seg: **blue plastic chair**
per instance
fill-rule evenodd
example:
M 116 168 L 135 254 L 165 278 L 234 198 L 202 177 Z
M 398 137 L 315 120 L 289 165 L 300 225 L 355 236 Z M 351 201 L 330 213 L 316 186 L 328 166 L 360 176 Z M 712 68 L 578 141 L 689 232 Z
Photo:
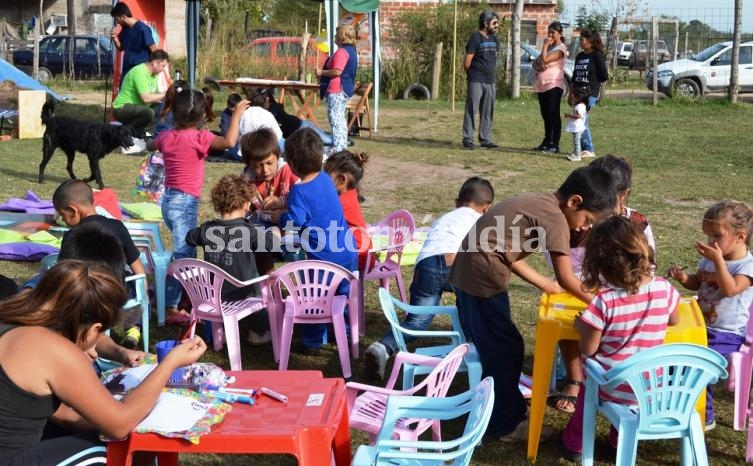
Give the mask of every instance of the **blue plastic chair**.
M 125 303 L 122 309 L 129 309 L 138 306 L 141 308 L 141 316 L 142 340 L 144 351 L 148 353 L 149 345 L 149 304 L 146 280 L 145 274 L 128 275 L 125 279 L 125 283 L 133 282 L 136 294 L 136 296 Z M 56 264 L 60 254 L 54 253 L 46 256 L 42 259 L 41 264 L 44 271 L 48 270 Z
M 141 259 L 145 266 L 154 276 L 154 281 L 158 322 L 160 326 L 165 325 L 165 283 L 167 275 L 167 270 L 172 258 L 172 251 L 166 250 L 161 238 L 158 223 L 142 222 L 123 222 L 142 255 Z
M 388 290 L 384 288 L 379 288 L 378 293 L 383 312 L 391 327 L 399 352 L 410 352 L 405 341 L 404 335 L 410 335 L 423 338 L 450 340 L 449 344 L 416 348 L 414 352 L 420 355 L 442 358 L 460 344 L 466 343 L 466 339 L 462 330 L 458 314 L 457 308 L 453 306 L 413 306 L 405 303 L 390 295 Z M 401 326 L 397 314 L 396 307 L 407 313 L 420 314 L 445 314 L 450 318 L 453 330 L 430 330 L 420 331 L 408 329 Z M 468 373 L 469 387 L 473 387 L 480 382 L 482 374 L 482 368 L 479 356 L 475 347 L 472 343 L 469 350 L 464 357 L 459 371 Z M 403 367 L 403 389 L 411 388 L 414 384 L 415 376 L 428 374 L 432 369 L 431 367 L 406 363 Z
M 392 396 L 388 399 L 384 423 L 377 436 L 376 443 L 372 446 L 359 446 L 352 462 L 352 466 L 390 465 L 443 465 L 464 466 L 469 464 L 474 450 L 480 442 L 489 422 L 494 402 L 493 378 L 487 377 L 467 392 L 453 397 L 431 398 L 412 396 Z M 434 441 L 413 441 L 393 439 L 393 426 L 401 419 L 437 419 L 446 420 L 458 418 L 468 414 L 462 435 L 452 440 Z
M 583 427 L 582 465 L 589 466 L 593 464 L 594 441 L 597 411 L 601 411 L 618 431 L 618 440 L 616 466 L 636 464 L 637 440 L 672 439 L 681 438 L 681 465 L 707 465 L 708 461 L 704 439 L 704 427 L 694 405 L 706 386 L 727 377 L 727 360 L 715 351 L 702 346 L 691 344 L 666 344 L 643 350 L 606 372 L 595 359 L 586 359 L 586 376 Z M 624 383 L 629 384 L 638 402 L 637 407 L 610 402 L 600 399 L 598 393 L 600 389 L 612 389 Z

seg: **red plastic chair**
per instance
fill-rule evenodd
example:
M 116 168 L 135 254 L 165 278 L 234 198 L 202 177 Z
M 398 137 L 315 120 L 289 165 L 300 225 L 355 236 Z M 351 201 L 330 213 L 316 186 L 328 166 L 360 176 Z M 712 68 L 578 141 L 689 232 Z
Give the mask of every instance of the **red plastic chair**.
M 382 288 L 389 290 L 389 280 L 395 278 L 401 301 L 408 302 L 402 276 L 401 263 L 404 248 L 411 240 L 416 228 L 414 218 L 409 211 L 402 209 L 391 213 L 369 230 L 370 236 L 383 235 L 387 241 L 384 246 L 370 250 L 365 265 L 374 264 L 366 270 L 360 270 L 362 281 L 361 306 L 359 310 L 359 319 L 362 324 L 361 335 L 365 335 L 365 285 L 367 280 L 379 280 Z M 380 253 L 385 253 L 384 260 L 379 260 Z
M 269 302 L 267 284 L 268 276 L 264 275 L 248 281 L 239 281 L 220 268 L 202 260 L 185 258 L 173 261 L 168 268 L 168 273 L 180 282 L 189 297 L 192 306 L 191 319 L 222 323 L 222 326 L 212 324 L 214 348 L 217 352 L 222 348 L 224 339 L 227 344 L 231 370 L 242 370 L 241 364 L 240 339 L 238 321 L 247 316 L 267 308 Z M 261 296 L 237 301 L 221 301 L 222 284 L 226 282 L 238 287 L 244 287 L 254 284 L 260 284 Z M 274 319 L 272 311 L 269 313 L 270 327 Z M 193 337 L 195 326 L 191 327 L 191 335 Z M 276 343 L 274 334 L 272 334 L 274 348 Z
M 350 426 L 368 432 L 372 445 L 383 424 L 389 397 L 394 396 L 409 396 L 418 395 L 439 398 L 445 396 L 470 346 L 466 342 L 456 347 L 442 359 L 410 353 L 397 352 L 390 377 L 385 388 L 352 382 L 346 384 L 350 417 Z M 404 418 L 395 423 L 393 430 L 393 439 L 414 441 L 431 426 L 434 441 L 441 441 L 441 433 L 439 419 L 420 419 Z M 402 364 L 435 366 L 433 370 L 421 382 L 406 390 L 394 390 Z
M 284 265 L 270 274 L 270 284 L 276 317 L 269 320 L 273 336 L 276 332 L 280 343 L 279 360 L 279 370 L 287 370 L 291 342 L 294 324 L 333 323 L 344 378 L 351 378 L 350 352 L 356 359 L 358 355 L 359 325 L 358 317 L 360 286 L 358 274 L 332 263 L 316 260 L 303 260 Z M 347 305 L 350 310 L 349 317 L 351 336 L 350 351 L 348 345 L 344 314 Z M 350 290 L 347 296 L 335 294 L 342 281 L 350 281 Z M 287 290 L 288 296 L 283 299 L 283 290 Z

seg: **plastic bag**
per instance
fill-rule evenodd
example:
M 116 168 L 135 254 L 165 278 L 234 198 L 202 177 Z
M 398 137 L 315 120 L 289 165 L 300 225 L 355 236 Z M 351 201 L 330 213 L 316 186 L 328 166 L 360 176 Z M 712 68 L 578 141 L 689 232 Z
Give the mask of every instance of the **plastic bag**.
M 164 184 L 165 170 L 164 161 L 159 151 L 149 152 L 141 164 L 134 191 L 137 194 L 144 197 L 148 200 L 160 204 L 164 191 Z

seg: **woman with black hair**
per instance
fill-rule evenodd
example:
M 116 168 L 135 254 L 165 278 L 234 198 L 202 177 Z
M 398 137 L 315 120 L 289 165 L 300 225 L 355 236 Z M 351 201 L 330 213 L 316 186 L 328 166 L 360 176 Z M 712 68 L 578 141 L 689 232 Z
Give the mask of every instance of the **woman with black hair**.
M 565 60 L 567 53 L 567 49 L 563 42 L 562 37 L 563 30 L 560 22 L 554 21 L 548 27 L 548 33 L 542 47 L 541 53 L 534 63 L 536 74 L 534 85 L 534 90 L 537 94 L 539 102 L 541 115 L 544 122 L 544 138 L 542 142 L 536 149 L 543 152 L 558 153 L 562 122 L 561 120 L 560 103 L 565 88 L 564 75 Z
M 594 157 L 594 148 L 590 130 L 590 111 L 600 99 L 601 87 L 602 83 L 608 80 L 608 74 L 604 54 L 604 45 L 598 32 L 591 30 L 583 30 L 580 36 L 580 45 L 583 51 L 578 54 L 575 60 L 573 76 L 573 87 L 585 86 L 590 87 L 591 91 L 587 107 L 589 114 L 586 118 L 585 125 L 581 141 L 581 157 Z

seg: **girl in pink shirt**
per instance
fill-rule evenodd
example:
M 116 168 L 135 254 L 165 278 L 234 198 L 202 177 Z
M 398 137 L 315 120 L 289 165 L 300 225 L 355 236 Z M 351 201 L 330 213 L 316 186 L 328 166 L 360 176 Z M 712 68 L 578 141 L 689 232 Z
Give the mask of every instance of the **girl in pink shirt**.
M 581 336 L 578 344 L 583 357 L 592 357 L 608 370 L 644 348 L 652 347 L 663 343 L 667 325 L 675 325 L 679 319 L 677 308 L 680 298 L 679 292 L 665 279 L 652 274 L 654 266 L 653 251 L 648 244 L 642 230 L 629 219 L 621 216 L 614 216 L 593 228 L 588 236 L 583 265 L 583 287 L 597 293 L 586 309 L 575 321 L 575 327 Z M 582 449 L 583 406 L 584 390 L 580 390 L 572 417 L 559 439 L 568 459 L 578 460 Z M 600 397 L 621 404 L 637 404 L 630 388 L 625 383 L 608 392 L 600 392 Z M 610 444 L 616 446 L 616 432 L 613 428 L 610 434 Z
M 147 147 L 151 150 L 157 149 L 162 153 L 165 165 L 165 191 L 162 201 L 162 213 L 164 222 L 172 234 L 173 244 L 173 259 L 195 258 L 195 248 L 186 245 L 185 237 L 189 230 L 198 226 L 198 210 L 204 179 L 205 160 L 210 150 L 224 150 L 234 146 L 237 140 L 240 115 L 250 105 L 245 100 L 236 105 L 228 131 L 225 136 L 217 136 L 206 129 L 200 129 L 207 113 L 207 102 L 203 94 L 197 90 L 185 89 L 176 94 L 172 107 L 174 122 L 173 129 L 163 131 L 154 141 L 150 141 Z M 189 316 L 185 311 L 178 311 L 177 307 L 182 293 L 180 284 L 171 277 L 167 277 L 166 286 L 166 299 L 167 319 L 169 323 L 187 323 Z

